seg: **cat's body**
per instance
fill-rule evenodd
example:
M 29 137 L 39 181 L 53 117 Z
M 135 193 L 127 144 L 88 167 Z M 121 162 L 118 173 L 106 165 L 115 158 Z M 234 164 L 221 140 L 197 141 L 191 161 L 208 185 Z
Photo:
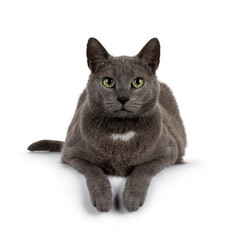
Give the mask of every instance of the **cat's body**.
M 74 150 L 74 154 L 82 156 L 83 160 L 91 162 L 101 167 L 106 174 L 124 176 L 130 175 L 133 166 L 158 158 L 163 155 L 166 150 L 165 141 L 169 141 L 168 145 L 171 143 L 172 147 L 173 161 L 169 164 L 173 164 L 180 160 L 184 154 L 184 148 L 186 141 L 182 122 L 177 111 L 177 106 L 174 98 L 169 88 L 164 83 L 160 83 L 162 96 L 160 93 L 156 109 L 151 115 L 147 116 L 143 119 L 139 118 L 127 119 L 117 118 L 109 118 L 99 115 L 95 116 L 88 108 L 87 103 L 87 91 L 85 90 L 79 100 L 75 115 L 69 128 L 67 138 L 64 144 L 62 161 L 67 163 L 69 157 L 65 157 L 65 152 Z M 172 109 L 163 108 L 168 107 L 169 101 L 172 101 Z M 167 98 L 162 97 L 167 95 Z M 174 138 L 170 140 L 167 138 Z
M 170 89 L 164 84 L 158 81 L 155 74 L 159 61 L 159 53 L 160 47 L 157 39 L 152 39 L 136 57 L 111 57 L 96 39 L 90 39 L 88 45 L 88 63 L 92 72 L 89 79 L 87 87 L 80 97 L 75 114 L 68 130 L 67 137 L 64 143 L 45 140 L 32 144 L 28 150 L 58 150 L 62 147 L 62 162 L 69 164 L 85 175 L 93 204 L 101 211 L 107 211 L 111 208 L 112 202 L 111 186 L 105 174 L 123 176 L 128 176 L 123 196 L 123 204 L 130 211 L 136 210 L 143 204 L 151 178 L 166 166 L 180 162 L 184 155 L 186 144 L 186 137 L 184 128 L 175 99 Z M 133 88 L 133 78 L 140 84 L 140 79 L 144 79 L 145 87 Z M 106 79 L 107 75 L 108 82 L 112 84 L 114 78 L 114 87 L 103 86 L 101 79 Z

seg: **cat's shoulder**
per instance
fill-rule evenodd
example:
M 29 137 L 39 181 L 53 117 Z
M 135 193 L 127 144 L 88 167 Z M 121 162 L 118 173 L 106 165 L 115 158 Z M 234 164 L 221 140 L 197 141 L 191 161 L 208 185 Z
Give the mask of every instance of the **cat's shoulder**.
M 173 114 L 179 114 L 179 111 L 178 106 L 176 100 L 172 91 L 168 86 L 168 85 L 164 83 L 159 81 L 160 88 L 159 101 L 160 105 L 164 107 L 167 111 L 168 113 Z
M 84 103 L 87 98 L 87 89 L 85 88 L 81 94 L 78 101 L 77 109 L 79 109 L 82 104 Z

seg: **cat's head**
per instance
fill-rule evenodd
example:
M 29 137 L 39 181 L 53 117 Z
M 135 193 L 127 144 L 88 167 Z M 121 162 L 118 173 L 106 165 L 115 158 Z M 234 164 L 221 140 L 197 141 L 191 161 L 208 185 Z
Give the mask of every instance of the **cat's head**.
M 160 45 L 158 39 L 154 38 L 149 41 L 136 56 L 132 57 L 125 56 L 115 57 L 111 56 L 96 38 L 90 38 L 87 45 L 87 57 L 88 65 L 91 71 L 87 87 L 88 93 L 89 106 L 93 111 L 97 112 L 99 111 L 114 117 L 127 118 L 131 118 L 145 115 L 155 107 L 158 97 L 160 87 L 155 73 L 158 67 L 160 59 Z

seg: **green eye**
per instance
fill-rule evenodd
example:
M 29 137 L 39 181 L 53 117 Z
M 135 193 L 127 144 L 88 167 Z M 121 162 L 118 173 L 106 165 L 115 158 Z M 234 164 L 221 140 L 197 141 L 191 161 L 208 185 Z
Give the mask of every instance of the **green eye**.
M 115 84 L 113 79 L 107 77 L 103 79 L 103 85 L 108 88 L 112 88 Z
M 143 86 L 144 82 L 145 81 L 141 78 L 137 78 L 132 81 L 132 86 L 135 88 L 141 88 Z

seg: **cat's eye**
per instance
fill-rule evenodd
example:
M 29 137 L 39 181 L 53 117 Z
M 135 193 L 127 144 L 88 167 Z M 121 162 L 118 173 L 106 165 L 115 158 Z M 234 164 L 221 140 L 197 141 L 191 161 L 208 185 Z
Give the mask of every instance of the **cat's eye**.
M 105 77 L 103 80 L 103 85 L 108 88 L 112 88 L 115 84 L 114 80 L 108 77 Z
M 137 78 L 132 81 L 132 86 L 135 88 L 141 88 L 143 86 L 144 82 L 145 81 L 141 78 Z

